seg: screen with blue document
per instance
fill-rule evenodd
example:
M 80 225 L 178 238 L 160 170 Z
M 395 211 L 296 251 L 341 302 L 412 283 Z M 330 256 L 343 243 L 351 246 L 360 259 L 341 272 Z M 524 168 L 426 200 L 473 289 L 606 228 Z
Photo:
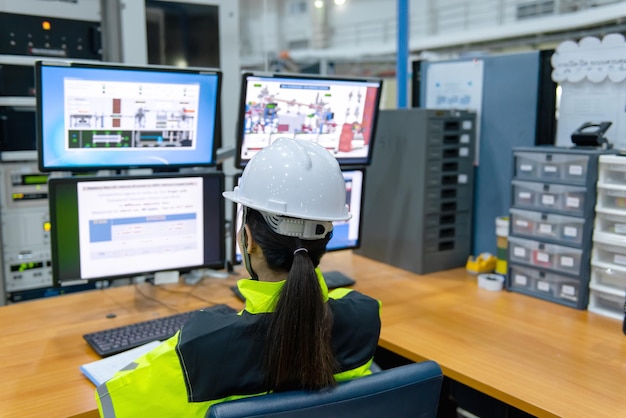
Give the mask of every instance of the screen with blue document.
M 198 268 L 223 268 L 226 261 L 225 251 L 224 202 L 221 194 L 224 188 L 224 177 L 222 173 L 187 173 L 155 174 L 147 176 L 79 176 L 50 178 L 48 185 L 50 213 L 52 268 L 54 284 L 58 286 L 80 280 L 99 280 L 131 277 L 165 271 L 185 272 Z
M 382 87 L 382 79 L 373 77 L 355 77 L 323 76 L 307 74 L 299 74 L 244 72 L 242 76 L 237 143 L 236 165 L 243 168 L 254 155 L 280 137 L 285 137 L 313 141 L 323 146 L 336 157 L 341 166 L 361 166 L 370 164 L 371 160 Z
M 364 169 L 344 169 L 342 172 L 346 187 L 346 202 L 352 215 L 351 219 L 347 221 L 338 221 L 333 223 L 333 228 L 332 237 L 327 246 L 327 251 L 336 251 L 348 249 L 354 249 L 360 247 L 361 225 L 361 214 L 363 198 L 363 186 L 365 174 Z M 237 237 L 241 228 L 242 218 L 242 214 L 241 205 L 235 205 L 234 226 L 231 258 L 233 264 L 241 264 L 242 258 L 239 246 L 237 241 Z
M 37 106 L 37 147 L 40 171 L 81 171 L 103 169 L 153 168 L 173 168 L 216 165 L 216 145 L 220 142 L 220 107 L 221 71 L 214 69 L 198 69 L 152 66 L 136 67 L 113 64 L 38 61 L 35 66 Z

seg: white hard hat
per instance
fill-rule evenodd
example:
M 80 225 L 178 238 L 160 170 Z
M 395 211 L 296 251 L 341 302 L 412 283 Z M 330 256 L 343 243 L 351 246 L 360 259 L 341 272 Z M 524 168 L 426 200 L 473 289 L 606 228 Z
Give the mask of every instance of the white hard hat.
M 242 205 L 263 212 L 266 220 L 275 231 L 284 235 L 299 236 L 306 239 L 319 238 L 321 234 L 314 233 L 315 225 L 304 223 L 304 232 L 298 232 L 298 228 L 302 229 L 295 220 L 281 220 L 279 225 L 271 225 L 284 216 L 301 220 L 322 221 L 326 224 L 330 223 L 330 228 L 326 228 L 326 232 L 332 229 L 332 221 L 345 221 L 351 218 L 346 201 L 345 182 L 338 163 L 334 156 L 322 146 L 310 141 L 285 138 L 279 138 L 255 155 L 245 167 L 239 185 L 231 192 L 223 192 L 224 197 Z

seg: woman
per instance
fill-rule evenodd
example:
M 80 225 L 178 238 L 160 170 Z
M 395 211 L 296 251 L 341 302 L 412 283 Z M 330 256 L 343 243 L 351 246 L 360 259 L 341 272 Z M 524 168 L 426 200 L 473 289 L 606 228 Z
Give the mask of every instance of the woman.
M 330 387 L 341 381 L 369 374 L 380 331 L 379 302 L 350 289 L 339 289 L 329 292 L 317 266 L 332 235 L 333 221 L 344 221 L 350 218 L 346 202 L 344 179 L 336 160 L 325 148 L 308 141 L 279 139 L 253 157 L 243 172 L 239 187 L 224 193 L 225 197 L 243 206 L 243 225 L 237 236 L 247 271 L 252 276 L 237 283 L 246 300 L 245 308 L 239 315 L 201 310 L 176 335 L 130 365 L 96 390 L 99 407 L 102 416 L 204 416 L 208 408 L 215 403 L 243 397 L 299 388 L 314 390 Z

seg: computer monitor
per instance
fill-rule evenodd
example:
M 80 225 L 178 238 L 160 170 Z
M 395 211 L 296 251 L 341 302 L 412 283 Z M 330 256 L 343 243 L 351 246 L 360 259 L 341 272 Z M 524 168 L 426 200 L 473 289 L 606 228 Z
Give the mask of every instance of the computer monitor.
M 48 183 L 51 230 L 51 245 L 53 281 L 57 287 L 83 280 L 99 280 L 138 276 L 163 271 L 187 272 L 199 268 L 223 268 L 226 260 L 225 251 L 224 202 L 221 194 L 224 188 L 224 177 L 222 173 L 175 173 L 144 176 L 85 177 L 81 176 L 51 178 Z
M 333 235 L 327 246 L 327 251 L 335 251 L 359 248 L 360 244 L 361 228 L 361 213 L 363 198 L 363 188 L 365 173 L 364 169 L 343 169 L 342 173 L 344 177 L 346 188 L 346 202 L 349 206 L 352 216 L 350 220 L 346 221 L 338 221 L 333 223 Z M 233 205 L 235 213 L 232 219 L 235 219 L 232 235 L 233 239 L 231 259 L 233 264 L 241 264 L 242 256 L 236 238 L 241 227 L 242 219 L 242 215 L 241 204 Z
M 361 166 L 370 164 L 382 85 L 382 80 L 378 78 L 348 78 L 298 74 L 243 72 L 242 77 L 237 137 L 236 166 L 243 167 L 259 151 L 269 145 L 278 138 L 287 137 L 314 141 L 324 146 L 334 155 L 342 166 L 351 165 Z
M 37 148 L 40 171 L 81 171 L 105 169 L 150 168 L 172 169 L 195 166 L 211 166 L 216 164 L 216 145 L 220 140 L 219 106 L 222 73 L 215 69 L 198 69 L 152 66 L 135 67 L 115 64 L 37 61 L 35 67 L 37 110 Z

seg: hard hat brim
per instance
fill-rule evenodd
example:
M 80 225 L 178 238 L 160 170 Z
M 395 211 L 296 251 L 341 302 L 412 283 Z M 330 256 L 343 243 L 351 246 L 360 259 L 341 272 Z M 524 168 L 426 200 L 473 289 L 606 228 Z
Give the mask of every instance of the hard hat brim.
M 223 197 L 234 202 L 253 209 L 272 214 L 282 216 L 286 216 L 294 218 L 318 221 L 347 221 L 352 218 L 352 214 L 346 210 L 346 215 L 339 217 L 327 217 L 311 216 L 304 213 L 296 213 L 276 211 L 262 205 L 251 203 L 246 200 L 248 199 L 240 199 L 236 190 L 232 191 L 226 191 L 222 193 Z

